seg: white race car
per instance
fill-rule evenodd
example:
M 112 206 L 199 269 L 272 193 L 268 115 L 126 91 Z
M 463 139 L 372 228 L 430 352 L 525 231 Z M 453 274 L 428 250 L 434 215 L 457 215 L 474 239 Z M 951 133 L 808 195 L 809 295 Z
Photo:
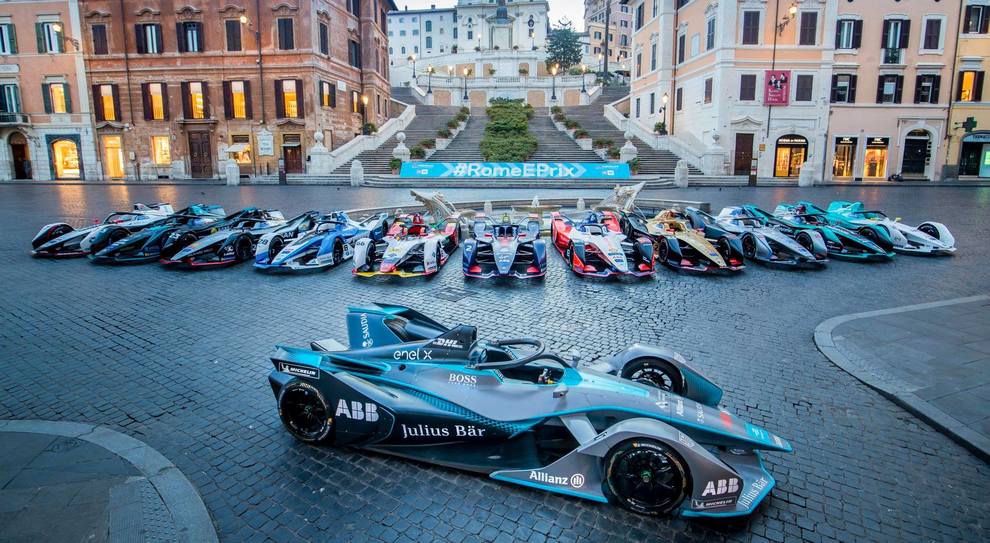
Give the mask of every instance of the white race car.
M 135 203 L 132 211 L 113 212 L 101 223 L 77 229 L 66 223 L 54 223 L 44 226 L 32 240 L 33 255 L 37 257 L 59 258 L 83 256 L 98 252 L 115 240 L 103 240 L 103 246 L 93 246 L 93 240 L 103 229 L 122 227 L 128 231 L 121 234 L 133 233 L 165 219 L 174 213 L 172 206 L 166 203 L 149 204 Z
M 904 224 L 897 219 L 890 219 L 882 211 L 867 210 L 861 202 L 834 201 L 828 205 L 828 218 L 843 227 L 857 232 L 882 246 L 888 244 L 897 252 L 908 254 L 933 255 L 947 255 L 956 252 L 954 237 L 943 223 L 927 221 L 915 227 Z
M 381 242 L 367 238 L 359 239 L 354 248 L 353 260 L 354 264 L 353 273 L 360 276 L 395 275 L 402 277 L 421 276 L 435 274 L 447 261 L 458 245 L 459 223 L 456 218 L 449 218 L 435 225 L 430 225 L 425 222 L 423 216 L 418 214 L 399 214 L 385 237 Z

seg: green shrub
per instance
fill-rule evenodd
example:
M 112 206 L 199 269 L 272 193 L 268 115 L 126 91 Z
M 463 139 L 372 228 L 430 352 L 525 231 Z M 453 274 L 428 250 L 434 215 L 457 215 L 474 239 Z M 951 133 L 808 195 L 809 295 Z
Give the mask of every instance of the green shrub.
M 438 138 L 447 139 L 451 138 L 452 134 L 451 130 L 446 128 L 442 128 L 436 131 L 438 132 L 436 133 Z
M 655 123 L 654 132 L 660 135 L 667 135 L 666 123 L 662 121 Z
M 614 159 L 620 158 L 620 149 L 613 145 L 608 148 L 607 154 L 609 158 Z
M 557 113 L 553 115 L 553 120 L 556 122 L 562 123 L 566 121 L 567 120 L 566 116 L 562 113 Z
M 410 149 L 410 154 L 411 158 L 420 159 L 424 159 L 426 156 L 426 152 L 424 148 L 419 146 L 416 146 Z
M 465 122 L 469 119 L 469 115 L 463 112 L 459 112 L 455 117 L 456 122 Z
M 528 120 L 534 112 L 532 107 L 517 99 L 495 98 L 490 101 L 490 105 L 486 110 L 489 120 L 485 130 L 485 134 L 480 145 L 480 150 L 486 161 L 496 162 L 524 162 L 536 149 L 538 144 L 536 138 L 528 132 Z
M 398 158 L 392 158 L 389 163 L 391 171 L 395 171 L 401 169 L 402 164 L 402 160 Z
M 368 135 L 374 134 L 378 132 L 377 126 L 373 123 L 369 123 L 363 124 L 362 131 L 363 134 Z
M 598 138 L 593 140 L 593 148 L 598 149 L 610 148 L 614 146 L 613 140 L 606 138 Z
M 628 162 L 630 169 L 631 173 L 635 174 L 639 172 L 638 171 L 640 166 L 640 160 L 638 156 Z
M 574 135 L 575 139 L 585 139 L 590 137 L 590 135 L 588 131 L 583 129 L 580 129 L 575 131 Z
M 577 121 L 568 119 L 564 123 L 566 129 L 571 130 L 575 130 L 581 127 L 580 126 L 580 125 Z
M 464 115 L 466 116 L 470 114 L 470 110 L 468 107 L 464 106 L 462 106 L 459 111 L 459 113 Z
M 564 112 L 560 106 L 554 106 L 550 108 L 551 115 L 552 114 L 556 114 Z
M 460 123 L 456 120 L 455 119 L 451 119 L 451 120 L 447 122 L 447 128 L 452 130 L 457 128 L 458 127 Z
M 418 146 L 427 149 L 434 149 L 436 146 L 436 140 L 432 138 L 428 138 L 420 141 Z

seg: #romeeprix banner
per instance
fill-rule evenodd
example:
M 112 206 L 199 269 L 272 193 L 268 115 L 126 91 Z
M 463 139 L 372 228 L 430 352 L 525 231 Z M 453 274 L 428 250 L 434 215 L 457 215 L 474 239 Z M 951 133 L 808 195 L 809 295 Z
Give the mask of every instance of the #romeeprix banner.
M 407 162 L 403 164 L 399 175 L 403 178 L 499 178 L 524 179 L 630 179 L 630 171 L 629 164 L 603 163 L 476 163 L 458 162 L 454 163 L 434 162 Z
M 789 101 L 790 70 L 768 70 L 765 74 L 764 105 L 788 105 Z

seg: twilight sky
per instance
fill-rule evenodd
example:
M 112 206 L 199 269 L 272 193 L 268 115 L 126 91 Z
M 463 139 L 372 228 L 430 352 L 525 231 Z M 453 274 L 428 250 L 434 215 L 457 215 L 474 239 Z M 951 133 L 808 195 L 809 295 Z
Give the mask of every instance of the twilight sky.
M 550 18 L 552 26 L 556 26 L 556 22 L 565 17 L 571 20 L 574 26 L 575 30 L 582 31 L 584 27 L 583 22 L 583 13 L 584 9 L 582 0 L 548 0 L 550 8 Z M 456 4 L 456 0 L 394 0 L 397 6 L 401 11 L 407 7 L 410 9 L 428 9 L 431 5 L 435 5 L 439 8 L 445 8 L 452 7 Z

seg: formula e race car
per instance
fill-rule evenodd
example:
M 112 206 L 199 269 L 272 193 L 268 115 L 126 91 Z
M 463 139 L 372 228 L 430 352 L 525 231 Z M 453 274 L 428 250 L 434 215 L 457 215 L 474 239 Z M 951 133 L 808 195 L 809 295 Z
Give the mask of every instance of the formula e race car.
M 521 221 L 513 222 L 509 215 L 504 215 L 499 223 L 482 215 L 476 216 L 473 229 L 473 238 L 464 241 L 462 262 L 464 276 L 479 278 L 504 277 L 529 278 L 534 277 L 544 277 L 547 265 L 546 242 L 539 237 L 542 223 L 538 215 L 531 214 Z
M 664 348 L 636 344 L 593 369 L 579 369 L 535 338 L 479 340 L 475 326 L 447 327 L 409 308 L 381 304 L 348 311 L 348 347 L 331 339 L 313 342 L 309 349 L 278 345 L 269 379 L 285 429 L 302 442 L 344 445 L 480 473 L 501 481 L 604 503 L 611 502 L 643 515 L 677 514 L 688 517 L 730 517 L 750 514 L 769 493 L 775 481 L 762 462 L 759 450 L 791 452 L 789 442 L 718 407 L 723 391 L 686 364 L 680 356 Z M 647 368 L 665 368 L 678 386 L 679 393 L 620 376 Z
M 638 277 L 652 276 L 655 272 L 653 244 L 646 236 L 628 236 L 622 233 L 617 214 L 612 211 L 590 211 L 585 219 L 578 222 L 555 210 L 551 215 L 551 241 L 563 257 L 571 270 L 580 275 L 603 277 L 615 275 L 630 275 Z
M 404 277 L 432 275 L 438 272 L 458 246 L 459 230 L 459 223 L 457 218 L 452 217 L 433 225 L 427 224 L 422 215 L 398 213 L 384 240 L 361 239 L 355 244 L 353 261 L 354 263 L 353 274 L 360 276 L 394 275 Z
M 802 230 L 793 237 L 793 229 L 787 227 L 775 219 L 771 219 L 751 211 L 749 206 L 732 206 L 723 208 L 716 218 L 698 210 L 695 215 L 707 223 L 715 222 L 724 230 L 735 233 L 740 239 L 744 257 L 767 265 L 808 268 L 821 268 L 828 262 L 826 246 L 821 234 L 812 230 Z
M 279 211 L 276 216 L 266 210 L 262 210 L 254 207 L 248 207 L 235 212 L 219 220 L 208 224 L 188 225 L 174 230 L 165 237 L 161 244 L 159 260 L 169 260 L 175 255 L 189 245 L 201 238 L 230 228 L 243 222 L 279 224 L 284 223 L 284 218 Z
M 252 259 L 256 245 L 261 236 L 270 233 L 278 234 L 284 239 L 293 239 L 315 228 L 319 213 L 312 210 L 287 221 L 279 210 L 263 210 L 259 217 L 244 217 L 212 233 L 206 235 L 190 243 L 170 257 L 161 259 L 160 263 L 166 266 L 200 269 L 206 267 L 226 266 Z
M 880 211 L 866 209 L 861 202 L 834 201 L 828 205 L 827 213 L 829 220 L 842 227 L 859 232 L 864 237 L 884 247 L 890 247 L 896 252 L 919 255 L 948 255 L 956 252 L 954 236 L 944 224 L 927 220 L 916 227 L 903 224 L 899 219 L 891 219 Z M 818 211 L 811 203 L 800 202 Z
M 374 240 L 383 240 L 388 230 L 388 215 L 384 213 L 372 216 L 360 221 L 353 221 L 341 210 L 319 217 L 314 228 L 294 239 L 287 240 L 280 232 L 273 232 L 263 235 L 257 243 L 254 266 L 257 270 L 268 271 L 316 271 L 325 270 L 353 256 L 353 248 L 358 239 L 367 238 Z
M 173 214 L 162 221 L 134 233 L 120 227 L 106 228 L 96 235 L 98 239 L 105 236 L 107 243 L 103 249 L 88 256 L 93 263 L 107 264 L 140 263 L 153 262 L 159 259 L 162 245 L 172 232 L 185 227 L 195 228 L 215 223 L 227 214 L 222 207 L 214 205 L 193 204 Z
M 812 230 L 820 233 L 823 238 L 830 257 L 839 259 L 859 261 L 889 261 L 896 255 L 892 251 L 885 249 L 873 241 L 851 230 L 841 227 L 829 220 L 825 212 L 815 209 L 811 209 L 805 204 L 799 202 L 794 204 L 780 203 L 771 214 L 757 208 L 752 209 L 771 218 L 776 218 L 797 232 L 801 230 Z
M 674 269 L 695 272 L 737 272 L 745 269 L 741 242 L 737 236 L 714 224 L 706 228 L 706 224 L 698 218 L 673 209 L 660 211 L 653 219 L 645 219 L 641 216 L 629 213 L 623 216 L 622 227 L 624 232 L 646 236 L 655 243 L 658 261 Z
M 75 229 L 67 223 L 55 223 L 44 226 L 32 240 L 32 255 L 38 257 L 74 257 L 83 256 L 101 250 L 109 243 L 110 239 L 102 238 L 94 245 L 94 239 L 105 229 L 125 230 L 129 233 L 135 232 L 163 220 L 174 212 L 172 206 L 166 203 L 150 204 L 135 203 L 131 211 L 113 212 L 101 223 L 86 227 Z

